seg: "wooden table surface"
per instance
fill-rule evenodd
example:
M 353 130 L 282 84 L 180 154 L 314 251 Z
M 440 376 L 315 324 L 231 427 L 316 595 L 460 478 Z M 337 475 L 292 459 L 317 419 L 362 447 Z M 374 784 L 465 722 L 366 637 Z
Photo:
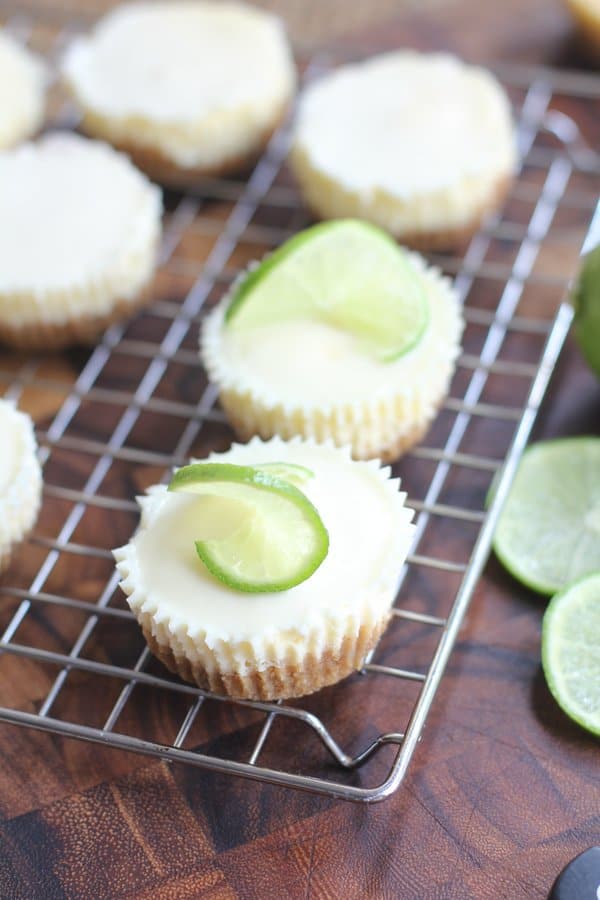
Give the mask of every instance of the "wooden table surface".
M 307 898 L 447 898 L 485 900 L 545 897 L 558 871 L 576 854 L 600 841 L 600 773 L 598 743 L 567 720 L 552 701 L 541 674 L 539 640 L 544 601 L 515 583 L 492 557 L 480 582 L 407 778 L 396 795 L 379 805 L 366 807 L 278 789 L 9 726 L 0 726 L 0 834 L 0 897 L 31 900 L 141 898 L 157 900 Z M 431 4 L 351 37 L 373 44 L 415 43 L 425 47 L 450 47 L 478 57 L 579 63 L 566 16 L 559 5 L 507 1 L 495 12 L 480 3 Z M 536 437 L 600 432 L 600 388 L 570 341 L 562 357 L 536 430 Z M 20 691 L 29 699 L 36 673 L 22 661 L 5 658 L 2 677 L 9 680 L 16 704 Z M 45 364 L 54 379 L 69 381 L 86 357 L 77 351 L 54 357 Z M 28 390 L 26 403 L 43 423 L 57 405 L 53 391 Z M 4 356 L 2 366 L 21 364 L 18 358 Z M 230 725 L 232 740 L 239 725 L 233 716 Z

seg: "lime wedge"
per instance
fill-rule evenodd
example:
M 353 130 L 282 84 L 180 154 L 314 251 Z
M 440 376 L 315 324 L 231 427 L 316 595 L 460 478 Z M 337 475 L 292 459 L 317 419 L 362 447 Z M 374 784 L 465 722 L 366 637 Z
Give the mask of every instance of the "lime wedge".
M 226 314 L 226 321 L 231 328 L 255 328 L 286 320 L 305 319 L 321 321 L 352 334 L 362 343 L 366 351 L 383 361 L 393 361 L 415 346 L 424 332 L 428 319 L 427 300 L 421 280 L 406 254 L 387 233 L 368 223 L 355 220 L 340 220 L 316 225 L 291 238 L 248 274 L 235 291 Z
M 543 594 L 552 595 L 572 582 L 600 569 L 600 439 L 588 437 L 554 440 L 533 445 L 525 452 L 511 488 L 494 537 L 494 548 L 498 557 L 515 578 L 527 586 Z
M 600 736 L 600 573 L 596 573 L 573 584 L 552 599 L 545 612 L 542 631 L 542 664 L 548 686 L 558 704 L 569 717 L 593 734 Z
M 199 494 L 197 507 L 198 539 L 195 544 L 198 555 L 208 570 L 231 588 L 245 592 L 274 592 L 286 590 L 309 578 L 322 563 L 328 552 L 329 538 L 318 512 L 308 498 L 290 482 L 262 468 L 219 463 L 198 463 L 183 467 L 175 473 L 168 487 L 169 491 Z M 288 464 L 276 464 L 289 470 L 297 468 Z

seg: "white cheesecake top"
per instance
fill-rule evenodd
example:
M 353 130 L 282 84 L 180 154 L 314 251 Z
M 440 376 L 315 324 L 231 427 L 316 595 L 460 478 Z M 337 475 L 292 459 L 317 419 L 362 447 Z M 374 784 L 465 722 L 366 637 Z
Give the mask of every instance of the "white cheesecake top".
M 282 103 L 288 97 L 295 83 L 294 67 L 281 22 L 272 15 L 239 2 L 190 2 L 124 4 L 102 19 L 89 37 L 78 38 L 69 49 L 62 67 L 82 103 L 101 114 L 178 123 L 195 122 L 211 114 L 231 110 L 239 110 L 241 115 L 252 117 L 256 106 Z
M 315 623 L 346 618 L 354 611 L 362 614 L 365 602 L 373 605 L 373 615 L 384 615 L 393 600 L 394 587 L 413 538 L 412 511 L 405 507 L 398 480 L 390 478 L 390 468 L 381 469 L 378 462 L 352 462 L 348 451 L 297 441 L 286 443 L 277 438 L 264 443 L 256 438 L 247 445 L 234 445 L 227 453 L 211 455 L 210 460 L 245 465 L 272 462 L 296 463 L 310 468 L 315 474 L 301 488 L 317 509 L 330 537 L 329 555 L 311 577 L 294 588 L 278 593 L 249 594 L 235 591 L 211 576 L 196 555 L 194 511 L 198 496 L 167 493 L 165 486 L 154 487 L 142 501 L 142 523 L 129 545 L 114 552 L 132 608 L 154 613 L 155 623 L 169 622 L 169 630 L 174 633 L 184 630 L 194 640 L 200 636 L 213 649 L 222 640 L 236 640 L 285 631 L 284 639 L 293 642 L 293 631 L 304 635 Z
M 285 408 L 310 407 L 328 410 L 335 406 L 413 393 L 415 385 L 425 386 L 441 367 L 453 362 L 458 353 L 462 324 L 458 300 L 447 279 L 442 278 L 436 269 L 428 268 L 419 254 L 411 253 L 408 258 L 417 276 L 422 279 L 428 305 L 429 320 L 424 333 L 415 346 L 393 363 L 381 361 L 361 345 L 358 337 L 323 322 L 306 319 L 289 320 L 252 328 L 237 328 L 224 322 L 229 299 L 224 300 L 206 319 L 202 339 L 202 354 L 210 376 L 224 390 L 232 388 L 242 392 L 249 391 L 268 405 L 281 403 Z
M 7 147 L 31 135 L 39 126 L 43 117 L 46 80 L 45 69 L 37 57 L 14 40 L 9 34 L 0 29 L 0 148 Z
M 142 257 L 154 252 L 160 231 L 161 193 L 125 157 L 106 145 L 66 133 L 58 133 L 0 154 L 0 296 L 25 294 L 46 297 L 52 293 L 86 287 L 109 277 L 126 291 Z M 15 316 L 20 314 L 15 299 Z
M 361 63 L 342 67 L 310 85 L 301 97 L 294 139 L 294 151 L 305 153 L 313 167 L 344 185 L 347 189 L 369 195 L 380 190 L 395 197 L 408 198 L 452 186 L 463 179 L 488 174 L 499 178 L 512 172 L 515 164 L 515 146 L 508 99 L 496 79 L 485 69 L 466 65 L 456 58 L 445 54 L 421 54 L 411 51 L 400 51 L 378 56 Z

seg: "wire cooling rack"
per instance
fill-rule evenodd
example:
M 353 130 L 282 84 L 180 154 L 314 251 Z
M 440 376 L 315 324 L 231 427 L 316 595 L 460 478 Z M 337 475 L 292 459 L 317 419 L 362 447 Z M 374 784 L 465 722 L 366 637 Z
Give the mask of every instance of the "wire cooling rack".
M 488 220 L 460 256 L 437 256 L 431 260 L 455 277 L 467 324 L 462 352 L 451 391 L 426 441 L 395 465 L 418 515 L 415 543 L 404 570 L 392 623 L 362 673 L 311 697 L 287 703 L 231 702 L 173 679 L 149 654 L 118 587 L 110 549 L 127 541 L 138 520 L 133 496 L 189 459 L 226 446 L 233 439 L 197 357 L 197 335 L 203 312 L 217 301 L 241 267 L 285 239 L 310 221 L 284 166 L 290 131 L 280 130 L 247 179 L 204 180 L 186 194 L 166 194 L 165 229 L 153 304 L 133 321 L 110 328 L 88 355 L 73 353 L 55 359 L 0 353 L 0 389 L 24 408 L 46 397 L 36 428 L 45 475 L 44 501 L 39 523 L 0 584 L 0 721 L 258 780 L 358 801 L 379 801 L 399 788 L 424 729 L 442 675 L 488 553 L 497 518 L 571 322 L 571 308 L 563 302 L 600 189 L 600 158 L 584 142 L 600 92 L 600 81 L 590 76 L 511 67 L 499 71 L 514 104 L 523 166 L 503 212 Z M 69 36 L 52 26 L 22 17 L 8 20 L 8 26 L 52 58 Z M 51 128 L 76 126 L 74 112 L 60 96 L 53 98 Z M 323 59 L 308 66 L 306 78 L 333 62 Z M 487 512 L 484 499 L 495 476 L 495 498 Z

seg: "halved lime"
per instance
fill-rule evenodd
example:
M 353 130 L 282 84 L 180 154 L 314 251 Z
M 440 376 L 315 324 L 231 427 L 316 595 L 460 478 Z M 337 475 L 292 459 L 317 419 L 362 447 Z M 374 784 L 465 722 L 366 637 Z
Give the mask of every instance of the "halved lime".
M 292 237 L 246 276 L 235 291 L 226 314 L 226 322 L 234 328 L 255 328 L 283 320 L 306 319 L 322 321 L 354 335 L 364 344 L 366 350 L 383 361 L 392 361 L 410 350 L 421 338 L 428 321 L 428 304 L 421 278 L 414 269 L 405 251 L 385 232 L 368 223 L 356 220 L 340 220 L 316 225 Z
M 541 442 L 531 446 L 525 451 L 500 518 L 494 538 L 494 547 L 496 554 L 512 575 L 527 586 L 543 594 L 552 595 L 575 580 L 600 569 L 600 438 L 580 437 Z
M 168 487 L 169 491 L 191 492 L 199 495 L 197 509 L 198 539 L 195 543 L 198 556 L 212 574 L 232 588 L 245 592 L 273 592 L 286 590 L 309 578 L 326 558 L 329 544 L 328 534 L 315 507 L 301 491 L 288 481 L 258 467 L 218 463 L 198 463 L 183 467 L 175 473 Z
M 548 686 L 556 701 L 568 716 L 588 731 L 600 736 L 600 571 L 573 584 L 552 599 L 545 612 L 542 633 L 542 664 Z
M 590 367 L 595 371 L 596 375 L 600 378 L 600 244 L 584 257 L 580 273 L 573 292 L 573 301 L 575 310 L 574 333 L 584 356 Z

